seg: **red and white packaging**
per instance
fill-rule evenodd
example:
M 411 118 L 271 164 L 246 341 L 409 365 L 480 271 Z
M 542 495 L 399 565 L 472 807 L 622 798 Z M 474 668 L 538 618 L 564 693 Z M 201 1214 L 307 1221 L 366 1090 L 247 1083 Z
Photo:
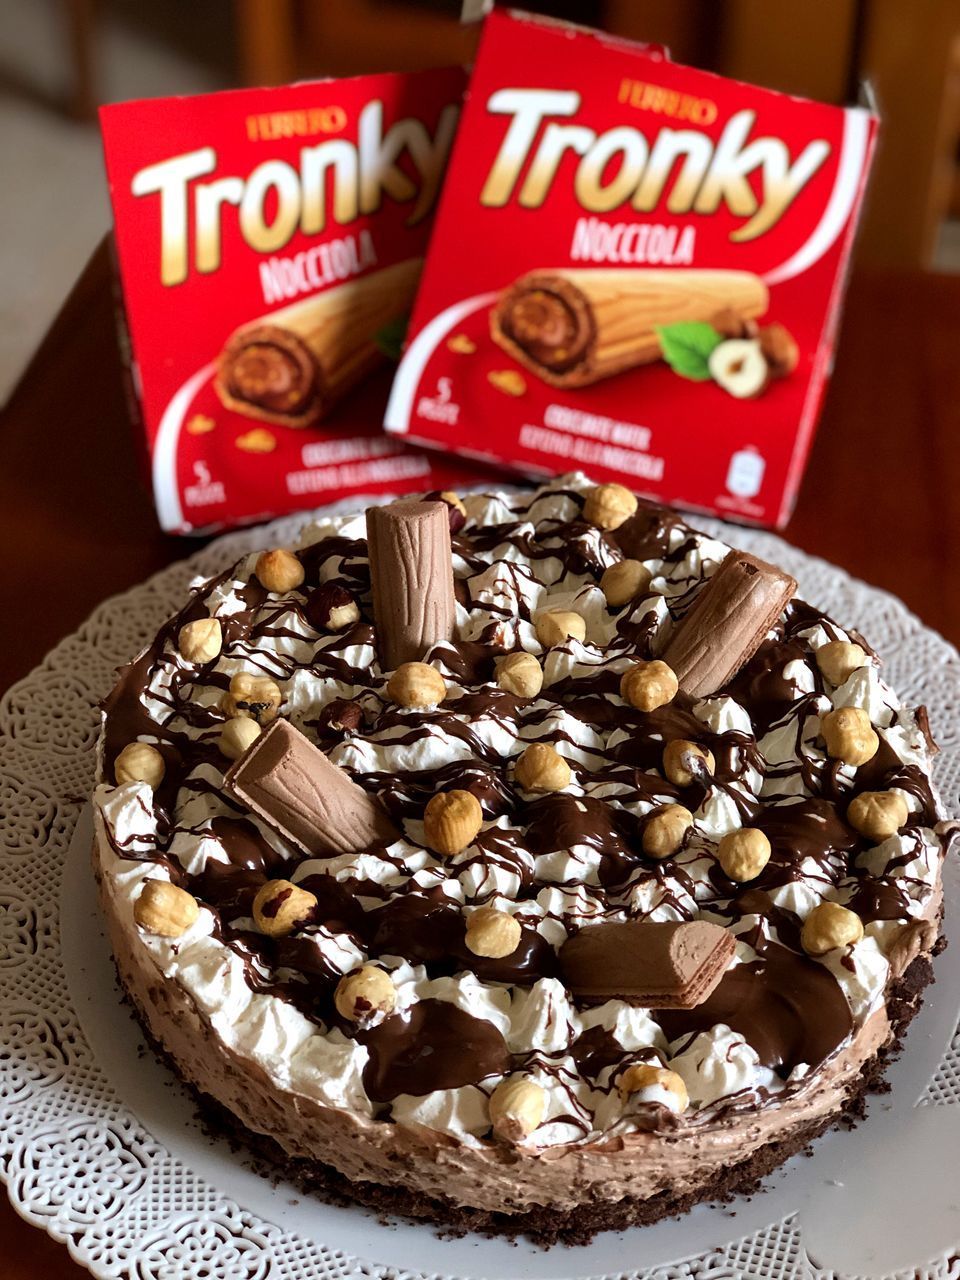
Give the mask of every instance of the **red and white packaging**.
M 789 517 L 811 442 L 832 355 L 845 272 L 876 134 L 877 118 L 861 107 L 837 108 L 786 96 L 672 63 L 660 50 L 518 13 L 495 11 L 485 27 L 385 425 L 394 436 L 537 475 L 581 467 L 599 479 L 618 480 L 660 501 L 780 527 Z
M 460 111 L 465 74 L 453 68 L 406 75 L 387 74 L 185 98 L 129 102 L 102 108 L 101 121 L 136 399 L 145 432 L 157 511 L 164 530 L 180 533 L 226 527 L 313 506 L 349 494 L 446 488 L 475 477 L 472 468 L 417 451 L 383 435 L 381 426 L 392 366 L 383 350 L 398 346 L 421 268 L 438 192 Z

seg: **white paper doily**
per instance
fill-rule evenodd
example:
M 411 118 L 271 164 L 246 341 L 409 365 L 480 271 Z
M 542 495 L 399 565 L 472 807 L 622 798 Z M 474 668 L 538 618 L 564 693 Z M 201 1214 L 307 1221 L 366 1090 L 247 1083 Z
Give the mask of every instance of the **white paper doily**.
M 439 1239 L 427 1225 L 383 1223 L 359 1208 L 335 1208 L 259 1178 L 195 1125 L 189 1097 L 141 1046 L 142 1036 L 118 1001 L 88 865 L 89 819 L 81 817 L 93 780 L 98 701 L 112 686 L 115 668 L 135 654 L 182 601 L 190 578 L 216 573 L 249 550 L 291 541 L 306 516 L 226 536 L 102 607 L 0 702 L 0 1172 L 16 1211 L 61 1241 L 95 1276 L 136 1280 L 481 1280 L 680 1280 L 846 1280 L 850 1277 L 960 1278 L 960 1195 L 955 1153 L 960 1149 L 960 878 L 955 864 L 948 868 L 947 929 L 955 943 L 937 962 L 937 983 L 908 1034 L 906 1052 L 888 1075 L 892 1092 L 872 1101 L 869 1120 L 852 1133 L 832 1133 L 817 1142 L 813 1158 L 796 1157 L 768 1181 L 766 1193 L 724 1207 L 701 1207 L 680 1220 L 598 1237 L 589 1247 L 546 1251 L 486 1238 Z M 702 520 L 699 526 L 783 566 L 797 577 L 803 597 L 863 632 L 884 656 L 886 676 L 907 702 L 926 702 L 941 749 L 935 778 L 951 810 L 960 787 L 960 655 L 891 596 L 852 580 L 839 569 L 795 550 L 773 535 Z

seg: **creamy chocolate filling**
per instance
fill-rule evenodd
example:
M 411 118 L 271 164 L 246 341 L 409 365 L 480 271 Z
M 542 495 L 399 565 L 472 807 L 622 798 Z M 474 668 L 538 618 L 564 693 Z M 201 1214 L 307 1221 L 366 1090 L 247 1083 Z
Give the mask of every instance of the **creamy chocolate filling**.
M 500 304 L 500 322 L 504 331 L 532 359 L 545 368 L 555 373 L 565 372 L 575 367 L 585 359 L 594 336 L 594 324 L 588 304 L 575 288 L 561 278 L 540 280 L 534 287 L 521 280 L 509 291 Z
M 252 406 L 275 413 L 295 416 L 308 411 L 322 396 L 321 375 L 317 362 L 307 347 L 297 336 L 274 325 L 261 325 L 237 333 L 230 339 L 219 359 L 219 379 L 229 395 Z

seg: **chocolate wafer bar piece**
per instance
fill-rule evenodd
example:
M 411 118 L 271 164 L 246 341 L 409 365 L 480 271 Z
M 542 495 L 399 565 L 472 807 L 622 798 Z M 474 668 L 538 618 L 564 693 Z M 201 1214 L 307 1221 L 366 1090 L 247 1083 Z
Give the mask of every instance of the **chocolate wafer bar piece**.
M 675 672 L 682 690 L 694 697 L 709 696 L 725 686 L 756 652 L 764 638 L 798 588 L 796 580 L 775 566 L 746 553 L 734 550 L 730 552 L 696 599 L 688 613 L 680 620 L 660 656 Z
M 431 646 L 454 637 L 455 603 L 448 507 L 445 503 L 407 500 L 367 509 L 367 531 L 374 613 L 381 664 L 388 671 L 406 662 L 422 660 Z
M 735 937 L 721 926 L 703 921 L 685 922 L 662 922 L 632 921 L 623 923 L 607 922 L 585 928 L 566 941 L 560 951 L 560 964 L 566 984 L 577 997 L 598 1002 L 616 998 L 634 1006 L 656 1009 L 691 1009 L 705 1000 L 718 984 L 735 952 Z
M 281 834 L 312 856 L 329 856 L 359 852 L 374 845 L 393 842 L 399 834 L 375 798 L 369 795 L 286 720 L 276 719 L 228 771 L 224 788 Z

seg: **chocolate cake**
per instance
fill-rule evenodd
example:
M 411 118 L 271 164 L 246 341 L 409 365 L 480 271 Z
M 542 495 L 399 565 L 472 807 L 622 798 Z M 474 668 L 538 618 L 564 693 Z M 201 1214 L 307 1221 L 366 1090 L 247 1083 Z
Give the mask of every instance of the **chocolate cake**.
M 880 661 L 864 639 L 799 599 L 789 574 L 703 534 L 619 487 L 568 476 L 523 494 L 438 495 L 308 525 L 296 547 L 251 555 L 215 579 L 194 584 L 185 606 L 126 669 L 104 706 L 95 863 L 121 981 L 159 1052 L 234 1130 L 312 1188 L 446 1224 L 581 1242 L 598 1229 L 642 1223 L 745 1188 L 838 1119 L 854 1114 L 920 1002 L 937 943 L 945 837 L 929 770 L 934 747 L 924 710 L 905 707 L 879 675 Z

